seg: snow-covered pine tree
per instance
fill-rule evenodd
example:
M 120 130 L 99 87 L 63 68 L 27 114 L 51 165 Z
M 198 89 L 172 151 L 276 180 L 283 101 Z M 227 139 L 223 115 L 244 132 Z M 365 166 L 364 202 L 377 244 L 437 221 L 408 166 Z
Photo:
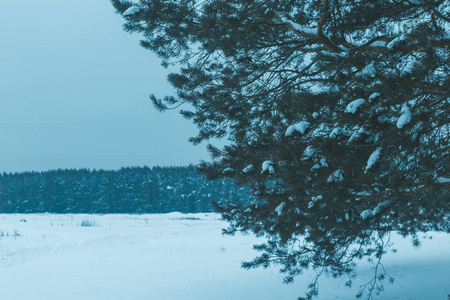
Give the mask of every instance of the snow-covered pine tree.
M 335 276 L 352 273 L 355 259 L 369 256 L 379 259 L 386 250 L 385 237 L 393 230 L 413 237 L 420 231 L 449 231 L 450 165 L 450 64 L 450 2 L 446 0 L 389 0 L 367 1 L 337 0 L 154 0 L 129 1 L 111 0 L 116 9 L 125 19 L 124 30 L 143 34 L 141 45 L 160 56 L 165 66 L 178 65 L 180 71 L 168 77 L 178 94 L 160 99 L 150 96 L 156 107 L 163 111 L 189 102 L 189 109 L 180 112 L 198 126 L 199 134 L 191 140 L 195 143 L 218 137 L 227 137 L 231 143 L 222 149 L 210 148 L 214 160 L 201 163 L 200 169 L 211 178 L 229 176 L 252 186 L 259 199 L 249 206 L 216 207 L 231 224 L 226 233 L 245 231 L 268 237 L 266 244 L 255 246 L 263 255 L 243 265 L 247 268 L 280 264 L 288 282 L 308 267 L 316 267 L 318 274 L 329 272 Z M 378 275 L 366 286 L 372 293 L 383 276 Z M 307 297 L 317 294 L 316 279 Z

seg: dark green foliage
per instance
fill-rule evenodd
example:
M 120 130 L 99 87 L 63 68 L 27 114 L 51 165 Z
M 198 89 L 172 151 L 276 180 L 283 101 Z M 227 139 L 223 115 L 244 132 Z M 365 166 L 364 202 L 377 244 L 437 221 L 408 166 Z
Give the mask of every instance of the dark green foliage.
M 179 64 L 179 72 L 168 77 L 178 94 L 163 101 L 152 95 L 155 106 L 162 110 L 188 103 L 193 110 L 181 112 L 198 126 L 199 133 L 191 142 L 198 143 L 207 139 L 226 136 L 231 143 L 223 149 L 209 148 L 214 160 L 201 163 L 200 168 L 208 178 L 234 177 L 241 184 L 250 184 L 257 198 L 252 204 L 215 206 L 230 223 L 229 234 L 242 231 L 268 237 L 268 243 L 257 247 L 263 255 L 243 265 L 247 268 L 280 264 L 288 282 L 308 267 L 337 276 L 353 273 L 355 259 L 381 257 L 388 244 L 384 242 L 391 231 L 413 236 L 420 231 L 449 231 L 450 179 L 450 5 L 448 0 L 383 1 L 319 0 L 208 0 L 202 1 L 142 0 L 134 4 L 142 9 L 137 13 L 125 16 L 125 30 L 143 34 L 142 45 L 160 56 L 164 65 Z M 370 295 L 380 287 L 379 281 L 387 276 L 377 274 L 368 289 Z M 119 0 L 111 0 L 118 13 L 123 13 L 128 7 Z M 312 282 L 308 299 L 317 294 L 317 279 Z
M 0 175 L 0 213 L 40 213 L 44 212 L 55 213 L 164 213 L 176 211 L 184 213 L 213 212 L 212 200 L 217 203 L 239 202 L 248 203 L 252 197 L 248 189 L 236 187 L 231 179 L 226 179 L 213 182 L 207 182 L 204 176 L 197 174 L 193 166 L 187 167 L 155 167 L 151 169 L 146 167 L 123 168 L 117 171 L 91 170 L 59 170 L 43 172 L 31 172 L 11 174 L 4 173 Z

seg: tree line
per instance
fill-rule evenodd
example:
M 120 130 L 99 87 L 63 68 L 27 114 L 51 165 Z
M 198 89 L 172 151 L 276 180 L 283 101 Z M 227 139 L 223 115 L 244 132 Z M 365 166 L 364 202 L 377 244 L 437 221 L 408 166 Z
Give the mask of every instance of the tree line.
M 213 211 L 212 201 L 223 204 L 227 203 L 248 202 L 251 197 L 249 189 L 236 187 L 232 179 L 224 179 L 213 181 L 206 181 L 205 177 L 196 173 L 194 165 L 184 167 L 131 167 L 113 171 L 109 170 L 63 169 L 41 172 L 7 173 L 0 174 L 0 213 L 157 213 L 164 213 L 176 211 L 186 213 L 209 212 Z

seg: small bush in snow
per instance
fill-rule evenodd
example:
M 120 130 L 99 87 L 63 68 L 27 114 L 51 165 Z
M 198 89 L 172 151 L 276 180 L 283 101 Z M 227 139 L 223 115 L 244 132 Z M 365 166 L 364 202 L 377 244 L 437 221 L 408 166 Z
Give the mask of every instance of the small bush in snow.
M 95 220 L 85 219 L 84 218 L 81 222 L 80 226 L 85 227 L 97 227 L 98 225 Z

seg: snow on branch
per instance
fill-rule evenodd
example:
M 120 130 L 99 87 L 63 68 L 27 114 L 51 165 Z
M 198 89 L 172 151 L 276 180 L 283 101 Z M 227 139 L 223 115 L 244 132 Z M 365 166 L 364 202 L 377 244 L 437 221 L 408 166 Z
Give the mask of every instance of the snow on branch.
M 267 171 L 271 174 L 274 174 L 275 172 L 275 170 L 273 166 L 273 162 L 271 161 L 264 161 L 262 165 L 262 172 L 260 173 L 263 173 Z
M 365 100 L 361 98 L 360 98 L 353 101 L 348 104 L 345 110 L 346 113 L 350 113 L 354 114 L 360 105 L 364 104 Z
M 299 24 L 292 21 L 284 17 L 281 17 L 280 19 L 284 24 L 289 25 L 291 25 L 288 27 L 292 27 L 295 31 L 303 34 L 307 34 L 316 35 L 317 33 L 317 29 L 313 29 Z
M 412 116 L 410 110 L 407 106 L 404 106 L 401 111 L 402 115 L 399 118 L 396 124 L 397 128 L 401 129 L 405 125 L 409 123 L 411 119 Z
M 381 156 L 381 152 L 382 148 L 377 148 L 370 156 L 367 162 L 367 164 L 365 168 L 365 172 L 363 173 L 367 173 L 368 170 L 373 167 L 374 164 L 379 160 Z
M 285 208 L 286 203 L 284 202 L 283 202 L 275 208 L 275 213 L 276 211 L 279 217 L 282 213 L 284 206 Z
M 443 177 L 439 177 L 435 180 L 439 183 L 450 183 L 450 178 Z
M 310 123 L 306 121 L 302 121 L 300 122 L 289 126 L 286 131 L 285 134 L 286 137 L 289 136 L 293 135 L 294 132 L 299 132 L 302 134 L 303 134 L 307 131 L 306 130 L 310 125 Z
M 329 176 L 327 180 L 328 183 L 332 183 L 333 182 L 338 183 L 343 181 L 344 179 L 344 171 L 342 169 L 338 169 Z
M 241 171 L 244 173 L 248 173 L 254 170 L 254 166 L 251 164 L 247 166 Z
M 123 16 L 127 16 L 132 15 L 139 12 L 141 9 L 141 7 L 137 6 L 132 6 L 130 7 L 126 10 L 125 11 L 123 14 Z
M 381 210 L 389 205 L 389 201 L 384 201 L 386 202 L 379 203 L 377 207 L 374 208 L 376 209 L 370 210 L 372 209 L 363 210 L 365 211 L 361 212 L 360 216 L 362 219 L 366 219 L 370 217 L 372 217 L 378 214 Z

